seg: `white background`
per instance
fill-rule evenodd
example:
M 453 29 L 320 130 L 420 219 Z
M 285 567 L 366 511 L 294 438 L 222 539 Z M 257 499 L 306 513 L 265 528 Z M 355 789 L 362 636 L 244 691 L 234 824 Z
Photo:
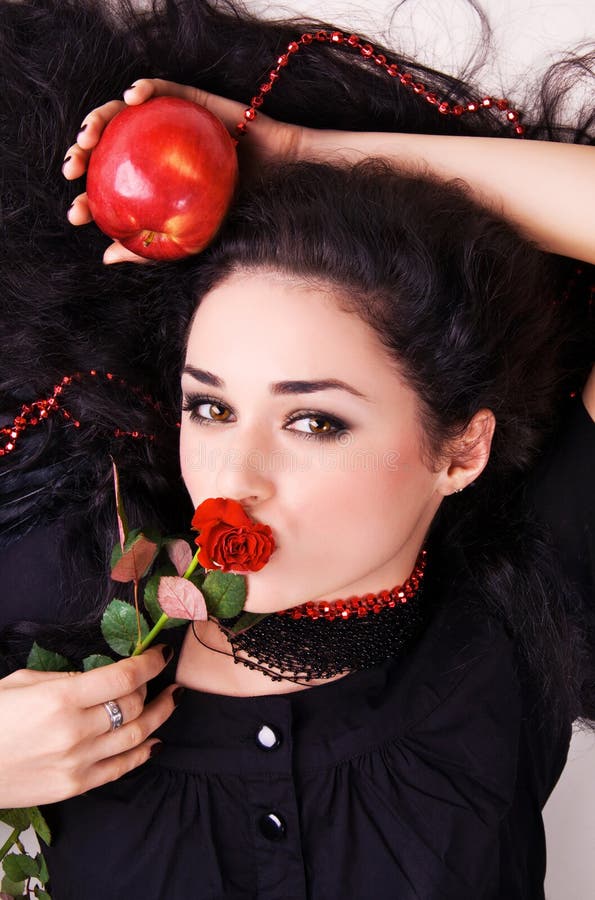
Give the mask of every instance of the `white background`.
M 445 71 L 459 74 L 483 45 L 477 18 L 464 0 L 411 0 L 397 7 L 387 0 L 366 0 L 366 4 L 349 0 L 329 0 L 323 5 L 315 0 L 294 0 L 284 3 L 247 0 L 245 5 L 252 11 L 272 19 L 304 14 L 330 22 L 343 30 L 361 31 L 369 37 Z M 478 81 L 485 92 L 507 97 L 521 107 L 528 85 L 538 83 L 539 75 L 552 60 L 589 39 L 595 42 L 595 0 L 484 0 L 483 5 L 493 29 L 493 49 Z M 546 900 L 594 900 L 595 890 L 595 736 L 575 733 L 566 768 L 544 811 L 548 851 Z M 0 825 L 0 844 L 6 831 Z
M 343 30 L 361 30 L 370 38 L 382 39 L 386 45 L 451 74 L 458 74 L 472 58 L 476 61 L 483 46 L 479 20 L 468 0 L 404 0 L 400 3 L 390 0 L 327 0 L 322 4 L 314 0 L 287 0 L 283 3 L 264 0 L 245 0 L 245 7 L 269 19 L 302 14 L 325 19 Z M 493 49 L 480 81 L 487 93 L 513 96 L 520 104 L 525 84 L 538 82 L 539 73 L 565 50 L 575 49 L 582 43 L 595 40 L 595 0 L 478 0 L 492 27 Z

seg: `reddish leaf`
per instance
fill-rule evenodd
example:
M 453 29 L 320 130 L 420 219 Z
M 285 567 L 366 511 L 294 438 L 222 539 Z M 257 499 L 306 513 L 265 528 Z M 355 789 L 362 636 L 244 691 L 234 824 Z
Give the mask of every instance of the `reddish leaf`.
M 188 543 L 182 539 L 176 539 L 168 541 L 166 547 L 168 555 L 176 570 L 179 576 L 183 576 L 193 559 L 193 553 Z
M 199 589 L 189 580 L 174 576 L 163 576 L 160 580 L 158 589 L 157 598 L 160 606 L 164 613 L 171 617 L 193 620 L 207 620 L 207 609 L 203 595 Z
M 123 551 L 128 534 L 128 525 L 119 486 L 119 474 L 115 462 L 112 460 L 116 506 L 120 543 L 122 549 Z
M 111 578 L 119 582 L 139 581 L 146 572 L 153 561 L 159 549 L 158 544 L 140 533 L 130 547 L 126 549 L 116 561 L 112 561 Z

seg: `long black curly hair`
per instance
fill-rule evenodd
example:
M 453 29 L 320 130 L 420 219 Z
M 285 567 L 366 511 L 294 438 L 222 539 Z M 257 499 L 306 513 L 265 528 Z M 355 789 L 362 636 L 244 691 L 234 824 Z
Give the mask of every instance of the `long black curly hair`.
M 247 102 L 289 40 L 326 22 L 261 22 L 237 4 L 167 0 L 141 12 L 124 0 L 112 6 L 90 0 L 1 0 L 0 5 L 1 303 L 0 424 L 10 421 L 23 404 L 49 395 L 65 374 L 95 370 L 118 378 L 86 377 L 71 384 L 63 399 L 82 426 L 55 417 L 20 438 L 18 449 L 0 460 L 0 546 L 6 547 L 46 523 L 61 522 L 65 604 L 73 612 L 68 627 L 16 621 L 0 635 L 1 648 L 12 667 L 20 665 L 32 638 L 79 660 L 97 647 L 96 623 L 114 590 L 107 577 L 109 553 L 117 540 L 110 458 L 117 459 L 131 524 L 154 524 L 169 532 L 187 530 L 191 509 L 179 472 L 176 423 L 179 407 L 179 376 L 184 336 L 198 298 L 235 266 L 263 265 L 323 279 L 346 290 L 352 306 L 373 325 L 403 366 L 422 403 L 429 457 L 484 405 L 494 410 L 498 423 L 488 466 L 475 487 L 441 506 L 430 534 L 446 578 L 470 585 L 478 604 L 500 618 L 516 641 L 520 662 L 542 696 L 544 710 L 556 723 L 595 719 L 595 693 L 592 662 L 595 627 L 557 569 L 547 535 L 526 515 L 523 482 L 563 414 L 567 396 L 582 387 L 589 362 L 587 289 L 593 280 L 592 267 L 542 253 L 469 199 L 463 186 L 401 176 L 378 161 L 340 170 L 308 163 L 274 169 L 241 190 L 230 217 L 215 243 L 201 257 L 156 266 L 102 265 L 107 239 L 93 226 L 73 229 L 64 217 L 71 198 L 83 188 L 60 178 L 63 151 L 72 141 L 83 115 L 142 76 L 164 77 Z M 447 116 L 374 66 L 365 65 L 346 48 L 317 44 L 302 49 L 271 92 L 264 111 L 274 117 L 311 127 L 510 137 L 510 126 L 497 110 L 484 108 L 472 116 Z M 587 54 L 565 63 L 564 89 L 555 86 L 561 70 L 549 75 L 525 118 L 526 138 L 594 143 L 593 106 L 576 113 L 572 127 L 560 119 L 565 86 L 593 63 Z M 477 88 L 373 44 L 450 104 L 467 103 L 481 96 Z M 152 441 L 113 436 L 117 428 L 154 434 Z

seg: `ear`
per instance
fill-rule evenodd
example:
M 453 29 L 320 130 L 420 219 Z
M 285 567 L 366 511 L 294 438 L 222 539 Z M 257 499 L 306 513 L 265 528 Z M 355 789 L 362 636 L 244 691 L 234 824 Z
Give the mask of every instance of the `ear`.
M 456 440 L 442 469 L 438 488 L 442 494 L 446 496 L 461 490 L 478 478 L 488 462 L 496 421 L 493 412 L 488 409 L 481 409 L 472 418 L 463 435 Z

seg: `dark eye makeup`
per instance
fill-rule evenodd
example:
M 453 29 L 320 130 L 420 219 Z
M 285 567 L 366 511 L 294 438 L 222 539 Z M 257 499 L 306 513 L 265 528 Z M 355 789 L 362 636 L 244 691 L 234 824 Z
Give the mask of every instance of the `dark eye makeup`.
M 283 427 L 304 439 L 329 440 L 335 439 L 338 433 L 343 433 L 349 430 L 349 425 L 337 417 L 322 410 L 302 409 L 292 413 L 284 419 Z M 219 424 L 224 424 L 235 421 L 232 409 L 218 398 L 203 394 L 187 394 L 184 398 L 182 409 L 190 414 L 190 420 L 200 425 L 208 427 Z M 314 424 L 314 429 L 320 428 L 320 430 L 306 431 L 286 427 L 305 418 Z M 210 415 L 206 416 L 199 413 L 199 408 L 206 405 L 210 406 Z

